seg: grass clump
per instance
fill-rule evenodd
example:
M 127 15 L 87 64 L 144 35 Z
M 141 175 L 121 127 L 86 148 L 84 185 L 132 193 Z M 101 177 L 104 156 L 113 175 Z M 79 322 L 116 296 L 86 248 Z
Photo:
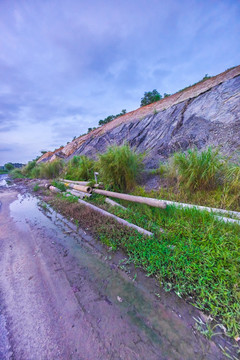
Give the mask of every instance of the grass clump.
M 93 179 L 94 179 L 94 173 L 95 161 L 83 155 L 81 156 L 74 156 L 68 163 L 65 169 L 65 178 L 69 180 L 82 180 L 87 181 Z
M 133 150 L 132 150 L 128 144 L 125 144 L 121 146 L 110 146 L 104 154 L 99 155 L 99 167 L 100 177 L 103 182 L 111 189 L 119 191 L 129 191 L 135 187 L 137 179 L 143 167 L 142 162 L 143 158 L 143 154 L 138 154 Z
M 36 192 L 40 189 L 39 185 L 37 184 L 35 184 L 33 188 L 33 191 Z
M 62 191 L 63 192 L 65 192 L 67 189 L 65 185 L 63 183 L 55 181 L 51 181 L 53 182 L 51 184 Z
M 13 169 L 10 173 L 11 177 L 14 179 L 19 179 L 24 178 L 24 176 L 22 172 L 22 169 L 18 168 Z
M 41 163 L 39 166 L 39 177 L 41 178 L 52 179 L 58 177 L 61 173 L 63 169 L 64 163 L 62 160 L 54 160 L 54 161 L 46 163 Z
M 165 178 L 167 185 L 167 190 L 163 188 L 159 189 L 157 196 L 170 200 L 194 203 L 199 205 L 203 205 L 240 211 L 240 167 L 238 163 L 232 164 L 228 158 L 222 156 L 218 150 L 214 150 L 211 147 L 201 152 L 196 149 L 189 150 L 185 153 L 175 153 L 165 164 L 161 163 L 157 172 L 162 178 Z
M 218 184 L 221 173 L 223 169 L 224 162 L 223 161 L 223 157 L 219 154 L 219 150 L 214 150 L 210 147 L 200 153 L 197 149 L 190 149 L 185 153 L 175 153 L 172 160 L 173 171 L 175 170 L 177 179 L 181 185 L 184 185 L 184 187 L 193 191 L 201 189 L 210 189 L 214 188 Z
M 31 174 L 32 176 L 32 172 L 35 167 L 37 164 L 35 160 L 31 161 L 29 161 L 27 165 L 25 165 L 22 169 L 22 174 L 27 177 L 32 177 Z

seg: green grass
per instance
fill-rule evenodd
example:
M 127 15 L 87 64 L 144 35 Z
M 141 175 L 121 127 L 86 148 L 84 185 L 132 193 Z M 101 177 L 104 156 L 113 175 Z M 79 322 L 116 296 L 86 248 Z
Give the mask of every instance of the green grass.
M 22 169 L 16 168 L 14 169 L 9 173 L 10 175 L 13 179 L 24 178 L 24 176 L 22 172 Z
M 167 184 L 167 189 L 160 189 L 157 196 L 170 200 L 194 203 L 199 205 L 203 205 L 240 211 L 240 162 L 231 163 L 229 159 L 221 155 L 218 150 L 214 150 L 210 147 L 201 152 L 196 149 L 187 151 L 186 153 L 175 153 L 165 164 L 161 163 L 159 167 L 155 172 L 159 174 L 160 178 L 165 179 L 165 187 Z
M 136 265 L 145 269 L 149 275 L 155 275 L 166 291 L 175 291 L 178 296 L 183 297 L 200 309 L 210 314 L 216 319 L 224 324 L 231 336 L 237 336 L 240 332 L 240 240 L 239 236 L 240 226 L 233 224 L 228 224 L 217 221 L 211 214 L 193 209 L 178 209 L 173 206 L 169 206 L 164 210 L 137 204 L 122 202 L 123 205 L 128 206 L 128 211 L 118 208 L 103 205 L 103 198 L 95 195 L 90 201 L 125 219 L 154 233 L 154 237 L 147 238 L 137 233 L 120 237 L 115 231 L 104 224 L 99 231 L 100 240 L 115 249 L 120 247 L 126 251 L 130 258 Z M 160 233 L 160 228 L 164 228 L 164 233 Z
M 51 184 L 62 191 L 63 192 L 65 192 L 67 189 L 65 185 L 63 183 L 55 181 L 51 181 L 53 182 Z
M 122 191 L 129 191 L 135 187 L 137 179 L 143 167 L 142 162 L 143 158 L 143 154 L 138 154 L 127 144 L 120 146 L 110 146 L 104 154 L 99 155 L 99 168 L 100 178 L 108 188 L 115 190 Z
M 216 187 L 219 182 L 223 168 L 224 164 L 223 158 L 220 154 L 218 150 L 213 150 L 210 146 L 209 148 L 201 152 L 196 149 L 189 149 L 186 153 L 180 152 L 174 154 L 172 159 L 168 163 L 168 169 L 167 169 L 171 176 L 174 176 L 174 171 L 178 182 L 186 188 L 192 191 L 206 189 L 211 189 Z
M 83 155 L 84 156 L 75 156 L 69 161 L 64 170 L 65 175 L 63 176 L 67 179 L 72 180 L 82 180 L 87 181 L 93 179 L 94 179 L 94 173 L 95 161 Z
M 40 189 L 39 185 L 37 184 L 35 184 L 33 188 L 33 191 L 36 192 Z

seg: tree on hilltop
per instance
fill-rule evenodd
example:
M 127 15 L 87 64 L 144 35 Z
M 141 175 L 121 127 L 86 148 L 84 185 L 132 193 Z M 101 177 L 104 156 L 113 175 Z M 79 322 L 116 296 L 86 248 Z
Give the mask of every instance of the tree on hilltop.
M 145 92 L 143 98 L 141 98 L 141 102 L 140 106 L 142 107 L 143 106 L 148 105 L 162 99 L 162 95 L 155 89 L 153 91 Z

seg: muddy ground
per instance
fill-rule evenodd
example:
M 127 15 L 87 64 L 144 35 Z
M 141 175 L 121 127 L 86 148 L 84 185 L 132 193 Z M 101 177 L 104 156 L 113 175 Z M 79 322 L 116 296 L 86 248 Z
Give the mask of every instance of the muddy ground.
M 0 359 L 25 360 L 66 360 L 70 359 L 87 360 L 129 360 L 156 360 L 228 359 L 221 350 L 219 344 L 232 356 L 235 352 L 232 342 L 223 336 L 209 340 L 196 330 L 194 317 L 201 317 L 204 322 L 207 317 L 174 294 L 163 291 L 155 279 L 147 278 L 146 274 L 132 265 L 128 265 L 126 255 L 120 252 L 113 253 L 84 229 L 79 229 L 51 209 L 45 209 L 39 206 L 39 199 L 30 193 L 34 185 L 30 182 L 21 181 L 11 187 L 0 186 L 0 349 Z

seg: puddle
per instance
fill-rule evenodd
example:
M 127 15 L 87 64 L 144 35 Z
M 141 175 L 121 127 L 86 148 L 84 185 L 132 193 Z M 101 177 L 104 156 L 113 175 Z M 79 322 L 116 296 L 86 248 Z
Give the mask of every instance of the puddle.
M 6 180 L 8 179 L 8 175 L 6 174 L 0 174 L 0 188 L 3 187 L 8 187 L 7 181 Z
M 27 231 L 29 226 L 36 226 L 36 228 L 43 229 L 51 240 L 51 232 L 54 232 L 55 238 L 59 245 L 65 249 L 72 258 L 76 259 L 78 264 L 84 269 L 86 277 L 97 292 L 118 308 L 123 317 L 127 318 L 134 328 L 137 328 L 140 334 L 156 348 L 161 348 L 161 355 L 167 359 L 202 359 L 202 355 L 201 346 L 204 346 L 200 339 L 196 340 L 192 331 L 186 326 L 168 309 L 167 309 L 160 303 L 156 305 L 136 284 L 124 278 L 116 271 L 111 269 L 109 265 L 103 261 L 89 249 L 85 246 L 83 238 L 79 234 L 77 236 L 66 234 L 70 231 L 61 220 L 62 216 L 57 214 L 52 210 L 45 212 L 39 208 L 39 200 L 29 194 L 25 195 L 18 195 L 18 199 L 10 205 L 11 216 L 17 224 L 23 231 Z

